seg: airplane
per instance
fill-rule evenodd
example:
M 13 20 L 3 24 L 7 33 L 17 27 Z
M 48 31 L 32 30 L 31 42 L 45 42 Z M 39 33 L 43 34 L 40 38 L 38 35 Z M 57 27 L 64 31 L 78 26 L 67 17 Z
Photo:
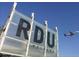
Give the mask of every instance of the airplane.
M 66 36 L 72 36 L 76 34 L 73 32 L 69 32 L 63 35 Z

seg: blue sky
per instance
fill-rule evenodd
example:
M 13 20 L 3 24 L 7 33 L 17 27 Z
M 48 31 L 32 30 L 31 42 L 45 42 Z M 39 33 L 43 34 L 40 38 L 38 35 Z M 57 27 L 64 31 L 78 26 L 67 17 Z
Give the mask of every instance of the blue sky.
M 57 26 L 59 31 L 59 55 L 62 56 L 79 56 L 79 34 L 76 35 L 72 37 L 66 38 L 68 37 L 64 37 L 64 33 L 65 33 L 69 31 L 74 31 L 79 30 L 79 5 L 78 1 L 77 3 L 73 2 L 73 3 L 68 2 L 70 3 L 62 2 L 63 3 L 59 2 L 60 3 L 55 2 L 51 2 L 47 3 L 47 2 L 40 3 L 36 3 L 30 2 L 32 3 L 27 2 L 27 3 L 25 2 L 23 3 L 18 3 L 18 4 L 16 8 L 16 10 L 28 16 L 31 16 L 31 13 L 34 12 L 35 12 L 35 20 L 41 23 L 43 23 L 47 18 L 49 27 L 53 29 L 56 25 Z M 2 26 L 5 22 L 6 21 L 9 14 L 11 10 L 13 3 L 0 3 L 0 26 Z

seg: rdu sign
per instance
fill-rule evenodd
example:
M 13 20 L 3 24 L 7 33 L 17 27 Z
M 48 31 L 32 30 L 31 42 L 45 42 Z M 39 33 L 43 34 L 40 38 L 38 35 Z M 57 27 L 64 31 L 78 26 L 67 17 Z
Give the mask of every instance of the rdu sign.
M 15 11 L 11 21 L 10 24 L 10 25 L 7 32 L 4 43 L 2 48 L 2 52 L 4 52 L 20 55 L 25 56 L 27 46 L 29 38 L 29 34 L 31 26 L 31 18 L 24 15 L 17 11 Z M 45 37 L 46 39 L 45 33 L 46 35 L 45 28 L 46 28 L 44 24 L 41 24 L 34 20 L 33 24 L 31 37 L 30 42 L 29 51 L 29 55 L 27 56 L 43 56 L 44 55 L 45 45 Z M 46 51 L 48 57 L 49 56 L 57 56 L 57 39 L 56 35 L 57 37 L 56 31 L 54 31 L 48 28 L 47 35 L 47 53 Z M 34 45 L 38 47 L 37 48 L 35 47 L 34 49 Z
M 31 27 L 30 23 L 24 19 L 21 18 L 18 25 L 18 28 L 17 28 L 16 36 L 20 37 L 21 36 L 21 33 L 23 31 L 24 34 L 24 37 L 25 39 L 28 40 L 28 38 L 29 37 L 27 32 L 30 30 L 30 27 Z M 33 38 L 33 42 L 35 42 L 41 44 L 43 41 L 44 40 L 44 32 L 45 30 L 44 30 L 42 28 L 37 25 L 35 25 L 35 30 L 34 30 L 34 38 Z M 55 34 L 48 31 L 48 35 L 47 35 L 47 44 L 50 48 L 53 48 L 54 47 L 54 39 L 55 39 Z M 23 26 L 24 23 L 26 24 L 26 27 Z M 52 36 L 52 38 L 49 37 Z M 38 36 L 38 34 L 40 35 Z M 41 32 L 39 33 L 39 32 Z M 38 38 L 38 37 L 40 37 Z M 51 34 L 50 34 L 51 33 Z M 51 41 L 51 42 L 50 42 Z

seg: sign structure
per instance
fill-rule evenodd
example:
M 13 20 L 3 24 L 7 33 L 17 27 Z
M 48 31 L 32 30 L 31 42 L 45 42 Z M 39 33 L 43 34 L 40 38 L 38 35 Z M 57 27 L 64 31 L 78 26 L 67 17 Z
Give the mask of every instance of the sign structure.
M 5 37 L 5 39 L 3 43 L 3 45 L 0 52 L 1 53 L 9 54 L 19 56 L 26 56 L 26 54 L 27 50 L 26 50 L 28 42 L 29 35 L 31 24 L 31 18 L 26 16 L 21 13 L 17 11 L 15 11 L 13 15 L 12 19 L 10 23 L 10 25 L 8 29 L 7 33 Z M 39 57 L 43 57 L 44 56 L 45 48 L 45 37 L 46 39 L 45 33 L 46 35 L 45 29 L 45 25 L 41 24 L 34 20 L 32 28 L 31 38 L 30 41 L 28 53 L 28 56 Z M 49 57 L 56 57 L 57 55 L 57 35 L 58 35 L 57 31 L 51 30 L 53 29 L 48 28 L 47 33 L 47 43 L 46 56 Z M 0 42 L 1 44 L 1 40 L 0 38 Z

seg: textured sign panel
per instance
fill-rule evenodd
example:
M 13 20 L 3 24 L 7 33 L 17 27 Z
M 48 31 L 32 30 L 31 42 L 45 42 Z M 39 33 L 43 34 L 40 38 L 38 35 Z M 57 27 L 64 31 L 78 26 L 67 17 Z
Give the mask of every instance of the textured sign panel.
M 19 55 L 21 55 L 25 56 L 26 52 L 27 45 L 29 36 L 29 32 L 31 25 L 31 18 L 23 15 L 23 14 L 20 13 L 16 11 L 15 12 L 13 16 L 11 23 L 10 21 L 10 26 L 9 26 L 5 40 L 1 51 L 7 53 L 5 52 Z M 45 33 L 46 35 L 45 29 L 45 25 L 43 25 L 39 23 L 34 20 L 33 26 L 32 29 L 33 27 L 32 31 L 30 43 L 28 56 L 32 56 L 36 57 L 35 56 L 37 57 L 42 56 L 40 57 L 44 56 L 45 44 L 45 36 L 46 38 Z M 48 31 L 47 36 L 48 34 L 47 39 L 47 50 L 46 55 L 48 56 L 52 56 L 50 57 L 54 56 L 57 56 L 57 41 L 56 34 L 57 36 L 56 32 L 50 29 L 48 29 Z

